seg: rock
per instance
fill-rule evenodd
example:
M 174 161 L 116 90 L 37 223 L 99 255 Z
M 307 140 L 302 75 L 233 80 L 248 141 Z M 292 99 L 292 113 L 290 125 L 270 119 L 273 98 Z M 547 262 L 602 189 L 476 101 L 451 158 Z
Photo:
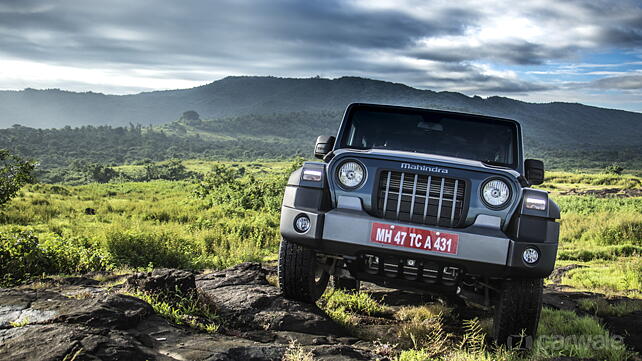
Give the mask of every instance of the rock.
M 263 269 L 259 263 L 244 263 L 223 271 L 201 275 L 196 280 L 197 290 L 200 297 L 215 307 L 223 317 L 232 321 L 234 327 L 244 330 L 259 329 L 277 331 L 290 331 L 318 335 L 348 336 L 347 331 L 335 323 L 316 306 L 285 299 L 277 288 L 270 285 L 265 277 L 268 271 Z
M 60 321 L 71 324 L 80 324 L 95 327 L 107 327 L 110 329 L 128 329 L 133 328 L 142 320 L 147 316 L 153 313 L 152 307 L 145 302 L 137 298 L 120 294 L 111 294 L 104 297 L 99 297 L 66 302 L 67 307 L 60 308 L 61 315 L 53 321 Z
M 168 294 L 178 292 L 183 295 L 190 294 L 195 288 L 195 278 L 194 274 L 188 271 L 172 269 L 157 269 L 150 272 L 138 273 L 128 278 L 126 283 L 129 288 L 145 292 L 160 293 L 164 293 Z
M 24 327 L 0 330 L 0 359 L 23 360 L 60 360 L 73 359 L 75 354 L 76 359 L 137 360 L 141 361 L 155 359 L 155 352 L 147 348 L 128 333 L 116 330 L 87 328 L 80 325 L 54 324 L 47 325 L 29 325 Z
M 150 292 L 167 292 L 176 289 L 186 293 L 195 290 L 218 309 L 223 322 L 225 333 L 208 334 L 185 326 L 178 326 L 156 314 L 150 305 L 137 298 L 108 290 L 83 277 L 77 277 L 66 280 L 50 279 L 48 283 L 11 289 L 0 289 L 0 360 L 61 360 L 65 359 L 88 360 L 237 360 L 242 361 L 265 360 L 282 360 L 293 338 L 318 360 L 366 360 L 383 359 L 365 348 L 354 346 L 356 339 L 345 337 L 345 330 L 333 322 L 317 307 L 284 299 L 277 288 L 270 285 L 265 278 L 267 272 L 258 263 L 246 263 L 230 269 L 199 276 L 197 282 L 191 272 L 167 269 L 134 275 L 127 280 L 128 287 Z

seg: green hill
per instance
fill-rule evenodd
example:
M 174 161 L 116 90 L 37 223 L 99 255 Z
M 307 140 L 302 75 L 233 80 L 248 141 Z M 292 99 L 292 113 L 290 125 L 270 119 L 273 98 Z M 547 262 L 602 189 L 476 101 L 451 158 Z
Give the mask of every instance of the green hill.
M 17 124 L 39 128 L 61 128 L 65 126 L 102 125 L 125 126 L 129 124 L 156 125 L 174 121 L 185 111 L 194 110 L 206 119 L 280 114 L 285 120 L 292 113 L 306 112 L 309 116 L 305 123 L 320 130 L 326 124 L 318 124 L 326 113 L 341 113 L 350 102 L 369 102 L 448 109 L 512 118 L 521 122 L 529 139 L 536 144 L 555 145 L 642 145 L 642 113 L 600 108 L 571 103 L 534 104 L 501 97 L 479 98 L 452 92 L 437 92 L 417 89 L 401 84 L 354 77 L 345 77 L 331 80 L 319 78 L 301 79 L 266 77 L 228 77 L 206 85 L 189 89 L 160 91 L 120 96 L 91 93 L 78 93 L 56 90 L 0 91 L 0 129 Z

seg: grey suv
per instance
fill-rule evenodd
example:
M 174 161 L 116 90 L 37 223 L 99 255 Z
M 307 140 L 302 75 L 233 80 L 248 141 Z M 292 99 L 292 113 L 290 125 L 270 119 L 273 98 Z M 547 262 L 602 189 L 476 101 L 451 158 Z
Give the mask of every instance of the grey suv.
M 485 116 L 425 109 L 369 104 L 352 104 L 347 108 L 337 136 L 322 136 L 317 139 L 314 155 L 324 162 L 306 162 L 290 176 L 284 195 L 280 226 L 282 237 L 279 258 L 279 280 L 282 291 L 286 297 L 307 302 L 316 302 L 333 276 L 335 287 L 357 290 L 361 281 L 373 282 L 382 286 L 460 298 L 495 309 L 493 334 L 499 344 L 515 344 L 515 335 L 528 342 L 536 332 L 542 301 L 543 279 L 553 271 L 558 244 L 560 211 L 546 192 L 529 187 L 543 182 L 544 170 L 542 161 L 523 159 L 521 127 L 516 121 Z

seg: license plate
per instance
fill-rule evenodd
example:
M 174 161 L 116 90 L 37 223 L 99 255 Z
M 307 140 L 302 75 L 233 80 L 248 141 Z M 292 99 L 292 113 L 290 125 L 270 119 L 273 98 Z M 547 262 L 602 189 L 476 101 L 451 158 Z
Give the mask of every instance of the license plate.
M 450 254 L 457 254 L 458 242 L 459 235 L 455 234 L 419 228 L 379 223 L 372 223 L 371 236 L 371 242 L 428 251 Z

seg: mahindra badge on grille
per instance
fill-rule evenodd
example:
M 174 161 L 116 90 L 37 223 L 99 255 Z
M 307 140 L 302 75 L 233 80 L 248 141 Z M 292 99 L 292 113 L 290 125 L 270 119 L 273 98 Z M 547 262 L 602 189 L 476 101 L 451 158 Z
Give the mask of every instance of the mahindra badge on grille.
M 401 163 L 401 169 L 405 169 L 419 171 L 430 172 L 435 173 L 448 174 L 448 169 L 441 168 L 436 166 L 431 166 L 416 164 L 405 163 Z

